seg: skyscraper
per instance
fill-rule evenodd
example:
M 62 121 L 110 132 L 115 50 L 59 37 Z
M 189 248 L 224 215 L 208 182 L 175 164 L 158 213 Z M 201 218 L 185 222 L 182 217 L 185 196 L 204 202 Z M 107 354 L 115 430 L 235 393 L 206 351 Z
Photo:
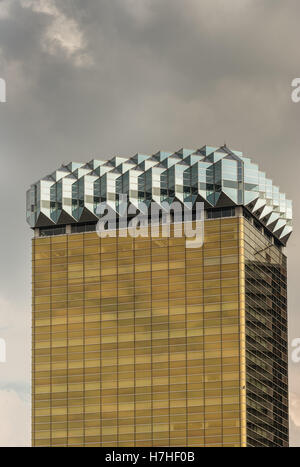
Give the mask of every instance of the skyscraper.
M 288 446 L 287 265 L 283 250 L 292 230 L 292 205 L 248 157 L 227 147 L 215 148 L 206 146 L 198 150 L 183 149 L 175 153 L 160 152 L 152 156 L 138 154 L 131 158 L 115 157 L 109 161 L 93 160 L 88 163 L 70 163 L 32 185 L 27 194 L 27 220 L 34 231 L 33 246 L 33 379 L 32 394 L 33 446 Z M 177 223 L 172 224 L 170 237 L 122 236 L 116 224 L 116 237 L 99 238 L 96 232 L 99 203 L 105 201 L 114 212 L 119 213 L 120 196 L 126 194 L 130 206 L 138 207 L 140 202 L 161 204 L 177 201 L 183 205 L 202 201 L 205 207 L 204 244 L 195 248 L 187 248 L 185 236 L 176 236 Z

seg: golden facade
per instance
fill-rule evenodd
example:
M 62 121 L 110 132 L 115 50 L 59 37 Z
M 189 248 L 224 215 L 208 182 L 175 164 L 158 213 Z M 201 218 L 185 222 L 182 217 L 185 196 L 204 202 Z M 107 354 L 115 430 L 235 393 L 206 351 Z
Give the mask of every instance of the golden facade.
M 249 222 L 240 216 L 234 218 L 206 220 L 204 246 L 197 248 L 186 248 L 185 238 L 129 238 L 120 237 L 100 239 L 95 232 L 63 235 L 33 239 L 33 446 L 243 446 L 247 445 L 246 430 L 246 408 L 245 253 L 244 224 Z

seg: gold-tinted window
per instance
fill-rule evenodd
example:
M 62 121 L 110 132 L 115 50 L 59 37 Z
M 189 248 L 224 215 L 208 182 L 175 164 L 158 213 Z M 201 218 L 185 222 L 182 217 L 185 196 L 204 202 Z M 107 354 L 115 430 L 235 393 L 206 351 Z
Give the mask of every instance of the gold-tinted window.
M 36 446 L 239 446 L 241 442 L 240 371 L 240 313 L 239 222 L 237 218 L 205 221 L 205 243 L 202 248 L 186 249 L 185 238 L 125 238 L 121 237 L 101 239 L 94 233 L 74 234 L 33 240 L 33 441 Z

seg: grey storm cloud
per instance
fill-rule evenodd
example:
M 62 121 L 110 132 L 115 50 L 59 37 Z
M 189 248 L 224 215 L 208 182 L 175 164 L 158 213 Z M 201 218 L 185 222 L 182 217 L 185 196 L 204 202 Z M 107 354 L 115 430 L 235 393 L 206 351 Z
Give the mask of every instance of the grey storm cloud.
M 63 162 L 89 160 L 93 157 L 104 158 L 141 152 L 153 153 L 160 149 L 196 148 L 205 144 L 220 145 L 224 142 L 252 157 L 294 202 L 295 229 L 287 250 L 289 261 L 289 292 L 290 338 L 300 337 L 300 320 L 298 309 L 300 294 L 297 279 L 300 256 L 298 244 L 298 189 L 300 135 L 299 130 L 300 106 L 291 101 L 291 81 L 300 75 L 299 45 L 300 33 L 298 23 L 300 3 L 296 0 L 114 0 L 0 0 L 0 77 L 7 81 L 7 104 L 0 103 L 0 214 L 1 218 L 0 269 L 0 338 L 4 336 L 16 355 L 5 369 L 0 364 L 0 374 L 7 383 L 3 391 L 13 388 L 26 388 L 30 379 L 29 371 L 24 375 L 24 355 L 29 353 L 30 279 L 30 231 L 25 222 L 25 191 L 30 184 L 52 171 Z M 300 414 L 300 364 L 292 364 L 291 368 L 292 418 L 292 441 L 299 446 Z

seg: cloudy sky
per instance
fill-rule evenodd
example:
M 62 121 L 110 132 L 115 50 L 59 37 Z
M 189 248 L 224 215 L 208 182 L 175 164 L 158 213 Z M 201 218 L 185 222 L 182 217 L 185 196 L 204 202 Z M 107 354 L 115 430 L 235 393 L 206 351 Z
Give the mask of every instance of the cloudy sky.
M 219 146 L 224 143 L 252 157 L 294 202 L 295 231 L 289 242 L 289 312 L 290 342 L 300 335 L 298 264 L 300 259 L 299 214 L 300 122 L 300 105 L 291 101 L 291 81 L 300 76 L 299 31 L 300 0 L 14 0 L 0 0 L 0 76 L 7 82 L 7 103 L 0 105 L 0 207 L 1 231 L 0 254 L 0 337 L 7 341 L 7 364 L 0 364 L 0 446 L 28 445 L 30 436 L 30 230 L 25 222 L 25 192 L 30 184 L 70 160 L 87 161 L 94 157 L 107 158 L 117 155 L 132 155 L 138 152 L 154 153 L 160 149 L 198 148 L 206 144 Z M 300 446 L 300 364 L 291 363 L 290 378 L 291 404 L 291 444 Z

